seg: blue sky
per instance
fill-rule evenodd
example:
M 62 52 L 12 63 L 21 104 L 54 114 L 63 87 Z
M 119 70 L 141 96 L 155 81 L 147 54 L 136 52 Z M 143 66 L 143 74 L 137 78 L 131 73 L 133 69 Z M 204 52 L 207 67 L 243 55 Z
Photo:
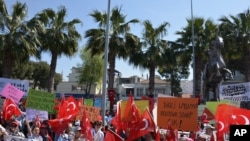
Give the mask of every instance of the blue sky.
M 142 21 L 145 20 L 150 20 L 154 27 L 158 26 L 165 21 L 171 24 L 168 28 L 168 33 L 165 39 L 175 41 L 178 37 L 175 32 L 180 30 L 187 25 L 186 19 L 191 17 L 191 0 L 111 0 L 111 9 L 116 6 L 122 6 L 122 10 L 123 14 L 127 15 L 126 19 L 127 21 L 131 19 L 136 18 Z M 107 4 L 108 0 L 5 0 L 9 11 L 9 13 L 12 9 L 13 4 L 19 1 L 27 4 L 28 8 L 28 18 L 32 17 L 37 13 L 47 8 L 53 8 L 56 12 L 59 6 L 65 6 L 67 9 L 67 21 L 77 18 L 83 22 L 83 26 L 77 26 L 79 32 L 84 36 L 85 31 L 91 28 L 95 28 L 98 26 L 89 15 L 93 10 L 106 11 L 107 9 Z M 212 19 L 216 23 L 218 23 L 218 19 L 223 16 L 234 15 L 246 11 L 250 5 L 249 0 L 193 0 L 193 13 L 194 17 L 202 17 L 206 19 L 208 18 Z M 60 73 L 63 72 L 63 76 L 64 80 L 68 80 L 67 76 L 71 72 L 71 68 L 82 62 L 78 54 L 77 54 L 71 58 L 63 57 L 59 58 L 57 64 L 56 72 Z M 141 70 L 128 65 L 128 63 L 122 60 L 117 60 L 116 69 L 122 73 L 122 77 L 128 77 L 133 75 L 144 76 L 144 77 L 148 74 L 148 70 Z M 137 25 L 131 25 L 131 32 L 136 35 L 140 37 L 143 30 L 141 24 Z M 42 57 L 42 61 L 46 61 L 50 64 L 50 55 L 45 53 Z M 79 43 L 80 47 L 83 47 L 87 40 L 83 38 Z M 189 78 L 192 79 L 192 73 Z

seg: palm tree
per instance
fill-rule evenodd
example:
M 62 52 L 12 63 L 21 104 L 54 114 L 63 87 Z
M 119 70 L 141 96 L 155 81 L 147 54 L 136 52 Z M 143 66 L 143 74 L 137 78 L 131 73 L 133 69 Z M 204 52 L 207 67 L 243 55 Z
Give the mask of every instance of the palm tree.
M 134 51 L 130 56 L 129 63 L 130 63 L 137 67 L 145 68 L 149 69 L 149 83 L 148 94 L 149 96 L 153 96 L 154 92 L 155 76 L 155 72 L 158 66 L 159 66 L 163 65 L 163 61 L 166 56 L 164 56 L 168 46 L 166 40 L 163 40 L 163 38 L 166 34 L 167 30 L 167 25 L 168 27 L 170 23 L 164 22 L 160 25 L 158 27 L 154 28 L 152 24 L 149 20 L 145 20 L 143 23 L 144 29 L 142 36 L 142 40 L 141 44 L 142 48 L 141 50 L 134 50 Z
M 7 78 L 11 78 L 12 76 L 12 70 L 16 63 L 19 61 L 19 63 L 23 61 L 28 61 L 30 56 L 35 56 L 39 57 L 39 50 L 38 46 L 40 45 L 37 34 L 38 31 L 42 31 L 42 27 L 38 20 L 32 19 L 28 21 L 24 21 L 27 16 L 27 5 L 19 2 L 16 2 L 13 6 L 13 11 L 10 15 L 8 12 L 4 0 L 0 0 L 0 48 L 2 64 L 2 72 L 2 76 Z
M 205 63 L 207 59 L 206 55 L 206 51 L 209 47 L 210 42 L 211 44 L 212 39 L 216 37 L 218 34 L 218 30 L 217 25 L 213 23 L 213 21 L 209 19 L 206 20 L 203 18 L 196 17 L 198 18 L 194 18 L 194 24 L 195 44 L 194 46 L 195 50 L 195 69 L 195 73 L 192 75 L 195 75 L 195 94 L 201 94 L 201 74 L 203 70 L 204 66 Z M 183 31 L 177 31 L 176 34 L 181 36 L 175 41 L 183 45 L 184 49 L 182 48 L 186 55 L 185 56 L 186 58 L 188 54 L 190 58 L 189 60 L 191 60 L 192 54 L 192 46 L 190 46 L 192 42 L 192 21 L 191 19 L 187 19 L 187 21 L 188 25 L 181 30 Z
M 220 32 L 225 41 L 225 47 L 227 50 L 227 58 L 230 60 L 229 67 L 233 67 L 233 70 L 238 70 L 244 74 L 245 76 L 246 81 L 249 82 L 250 80 L 250 31 L 250 9 L 246 10 L 246 11 L 235 16 L 231 15 L 229 17 L 223 16 L 223 17 L 219 19 L 222 23 L 220 25 Z
M 53 92 L 54 88 L 53 89 L 54 83 L 54 79 L 57 62 L 57 58 L 63 55 L 65 55 L 69 57 L 73 56 L 74 54 L 78 52 L 78 42 L 81 38 L 81 36 L 77 30 L 76 29 L 75 25 L 80 23 L 82 22 L 78 19 L 74 19 L 68 22 L 65 22 L 65 19 L 67 11 L 65 7 L 63 7 L 63 6 L 59 8 L 58 12 L 56 12 L 52 9 L 46 9 L 36 15 L 36 18 L 40 20 L 44 24 L 46 28 L 46 32 L 45 33 L 40 35 L 41 36 L 42 48 L 44 51 L 48 51 L 51 55 L 50 71 L 48 81 L 48 90 L 49 92 Z
M 126 15 L 121 14 L 121 8 L 116 7 L 112 9 L 110 19 L 110 25 L 109 42 L 108 63 L 109 61 L 108 85 L 108 89 L 113 89 L 114 84 L 115 68 L 116 58 L 119 57 L 117 58 L 127 59 L 128 55 L 131 51 L 134 47 L 135 48 L 139 47 L 139 39 L 134 35 L 130 33 L 129 32 L 131 23 L 136 23 L 140 22 L 136 19 L 133 19 L 127 22 L 126 21 Z M 105 30 L 107 18 L 107 13 L 103 13 L 99 11 L 95 10 L 89 15 L 98 23 L 99 28 L 91 29 L 87 30 L 85 34 L 85 38 L 89 38 L 88 39 L 86 47 L 86 50 L 90 50 L 91 54 L 94 55 L 99 55 L 104 53 L 105 41 Z
M 159 74 L 163 77 L 168 81 L 170 81 L 171 85 L 171 95 L 174 96 L 180 96 L 180 93 L 182 90 L 180 86 L 181 79 L 187 79 L 189 75 L 189 65 L 191 61 L 191 56 L 186 53 L 185 52 L 184 46 L 180 44 L 176 44 L 175 42 L 169 41 L 168 40 L 168 45 L 169 49 L 165 52 L 165 56 L 164 65 L 160 66 L 159 66 L 158 70 Z

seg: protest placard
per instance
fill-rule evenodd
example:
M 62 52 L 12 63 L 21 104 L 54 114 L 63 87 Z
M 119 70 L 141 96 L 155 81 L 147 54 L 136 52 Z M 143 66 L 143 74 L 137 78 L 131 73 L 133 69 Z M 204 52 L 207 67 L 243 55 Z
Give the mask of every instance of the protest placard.
M 93 99 L 84 99 L 84 105 L 91 106 L 93 106 Z
M 5 85 L 10 84 L 15 87 L 19 89 L 24 92 L 24 96 L 28 96 L 27 95 L 29 88 L 29 81 L 27 80 L 9 79 L 10 78 L 0 78 L 0 92 L 4 89 Z
M 26 108 L 26 119 L 29 121 L 34 121 L 34 120 L 36 117 L 37 115 L 39 117 L 40 121 L 48 120 L 48 111 L 36 110 L 37 109 Z
M 98 119 L 98 115 L 100 115 L 100 108 L 95 107 L 91 106 L 82 105 L 80 108 L 80 111 L 76 118 L 76 119 L 81 120 L 82 120 L 83 112 L 85 111 L 87 115 L 87 116 L 91 122 L 97 121 Z
M 48 111 L 49 113 L 53 113 L 54 111 L 55 98 L 55 94 L 50 93 L 42 91 L 35 90 L 31 89 L 28 94 L 26 103 L 26 107 L 39 110 Z
M 15 103 L 18 103 L 24 94 L 24 92 L 17 88 L 13 86 L 9 83 L 8 84 L 7 83 L 3 89 L 0 94 L 5 97 L 8 98 L 12 99 Z
M 28 139 L 16 136 L 8 135 L 4 135 L 4 141 L 30 141 Z M 34 141 L 39 141 L 37 140 L 31 140 Z
M 102 99 L 100 98 L 94 98 L 94 107 L 96 107 L 101 108 L 102 106 Z
M 198 98 L 172 98 L 158 97 L 157 112 L 157 124 L 158 126 L 166 129 L 170 126 L 175 129 L 187 131 L 196 131 L 198 125 L 197 121 L 198 117 Z
M 219 88 L 220 99 L 222 100 L 226 100 L 235 102 L 240 101 L 238 102 L 243 101 L 250 101 L 250 82 L 246 82 L 246 83 L 227 84 L 220 85 Z

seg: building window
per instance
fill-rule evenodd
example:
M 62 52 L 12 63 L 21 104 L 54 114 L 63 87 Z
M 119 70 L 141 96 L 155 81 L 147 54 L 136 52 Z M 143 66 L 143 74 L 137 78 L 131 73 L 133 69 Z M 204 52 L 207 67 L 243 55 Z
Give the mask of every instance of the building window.
M 154 93 L 157 94 L 165 94 L 165 89 L 155 89 Z
M 143 96 L 144 95 L 143 92 L 143 88 L 138 88 L 136 89 L 137 91 L 137 96 Z

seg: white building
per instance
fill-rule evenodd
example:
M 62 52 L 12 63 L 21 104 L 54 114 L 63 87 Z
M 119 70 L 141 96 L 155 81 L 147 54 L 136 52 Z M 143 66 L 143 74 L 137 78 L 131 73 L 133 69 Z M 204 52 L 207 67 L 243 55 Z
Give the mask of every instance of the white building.
M 79 79 L 78 81 L 79 75 L 79 68 L 75 67 L 72 67 L 71 72 L 67 77 L 69 78 L 68 81 L 65 81 L 58 84 L 57 87 L 56 93 L 64 93 L 81 94 L 85 94 L 86 85 L 83 85 L 79 84 Z M 96 83 L 91 86 L 90 94 L 101 94 L 101 87 L 97 84 Z
M 126 99 L 131 91 L 134 95 L 135 99 L 140 99 L 142 95 L 147 95 L 148 93 L 148 88 L 149 80 L 144 80 L 146 79 L 137 76 L 133 76 L 126 78 L 120 78 L 118 74 L 115 77 L 114 84 L 114 88 L 119 99 Z M 62 82 L 57 85 L 57 89 L 56 93 L 64 93 L 85 94 L 85 90 L 86 86 L 84 85 L 80 85 L 78 82 L 79 71 L 77 67 L 73 67 L 70 74 L 68 75 L 69 81 L 66 82 Z M 157 97 L 157 93 L 158 94 L 170 95 L 170 83 L 160 79 L 160 77 L 156 76 L 155 79 L 155 87 L 154 96 Z M 101 94 L 101 87 L 97 85 L 94 84 L 91 88 L 91 94 Z
M 125 78 L 121 78 L 121 82 L 118 88 L 117 89 L 117 93 L 119 93 L 120 97 L 120 99 L 127 99 L 128 95 L 129 97 L 130 92 L 133 94 L 135 99 L 141 99 L 141 96 L 145 96 L 149 94 L 148 88 L 149 86 L 149 80 L 146 80 L 137 76 L 131 76 L 133 77 Z M 160 79 L 159 77 L 155 77 L 155 84 L 154 97 L 157 97 L 158 94 L 169 95 L 170 95 L 170 83 Z

